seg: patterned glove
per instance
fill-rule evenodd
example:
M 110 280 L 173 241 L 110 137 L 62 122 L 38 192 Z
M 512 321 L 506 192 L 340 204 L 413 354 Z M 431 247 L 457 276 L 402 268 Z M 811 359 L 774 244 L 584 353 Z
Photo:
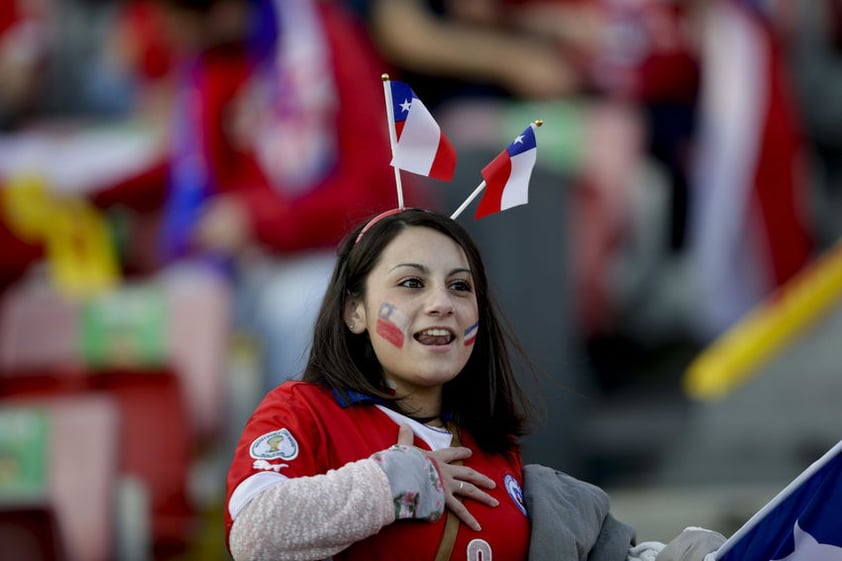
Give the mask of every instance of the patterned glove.
M 371 456 L 382 468 L 388 479 L 394 503 L 396 519 L 414 519 L 430 521 L 438 520 L 443 515 L 445 503 L 443 487 L 439 473 L 433 461 L 416 448 L 399 445 L 395 445 L 387 449 L 376 453 Z

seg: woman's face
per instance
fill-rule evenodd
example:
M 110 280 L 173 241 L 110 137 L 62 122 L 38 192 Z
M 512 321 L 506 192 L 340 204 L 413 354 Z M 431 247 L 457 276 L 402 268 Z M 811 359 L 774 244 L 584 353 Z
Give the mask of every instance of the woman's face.
M 455 377 L 466 364 L 471 354 L 478 326 L 478 307 L 472 274 L 467 258 L 459 245 L 446 235 L 427 227 L 410 227 L 399 233 L 385 249 L 366 281 L 365 300 L 352 300 L 346 309 L 346 321 L 355 333 L 368 332 L 374 350 L 382 366 L 387 383 L 397 390 L 399 397 L 415 396 L 421 399 L 417 404 L 424 408 L 430 403 L 422 396 L 440 396 L 441 385 Z

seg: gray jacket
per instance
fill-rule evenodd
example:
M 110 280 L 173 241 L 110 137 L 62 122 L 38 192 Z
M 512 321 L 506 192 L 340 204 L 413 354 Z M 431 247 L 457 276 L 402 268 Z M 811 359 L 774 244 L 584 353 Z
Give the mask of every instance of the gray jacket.
M 529 561 L 625 561 L 630 547 L 634 545 L 636 536 L 633 528 L 615 519 L 610 512 L 610 501 L 608 495 L 599 487 L 582 481 L 549 467 L 531 464 L 524 466 L 524 500 L 531 522 Z

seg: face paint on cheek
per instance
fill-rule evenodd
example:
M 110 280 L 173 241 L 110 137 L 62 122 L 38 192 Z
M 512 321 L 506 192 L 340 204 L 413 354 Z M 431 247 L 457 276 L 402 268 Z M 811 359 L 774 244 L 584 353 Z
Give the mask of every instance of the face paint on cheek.
M 406 318 L 394 305 L 387 303 L 382 303 L 378 312 L 378 318 L 376 324 L 376 333 L 391 344 L 398 348 L 402 348 L 405 340 L 405 333 L 408 323 Z
M 466 329 L 464 333 L 464 345 L 467 346 L 473 345 L 475 343 L 478 332 L 479 320 L 476 323 Z

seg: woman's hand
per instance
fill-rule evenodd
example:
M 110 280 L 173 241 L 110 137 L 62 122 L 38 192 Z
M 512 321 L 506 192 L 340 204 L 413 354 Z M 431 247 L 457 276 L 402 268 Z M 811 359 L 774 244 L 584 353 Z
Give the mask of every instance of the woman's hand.
M 463 503 L 462 499 L 467 498 L 492 507 L 498 506 L 499 502 L 481 489 L 492 489 L 497 486 L 492 479 L 471 468 L 461 465 L 461 461 L 470 457 L 472 453 L 470 449 L 463 447 L 450 447 L 436 451 L 420 450 L 435 463 L 441 478 L 444 489 L 446 506 L 464 523 L 476 531 L 480 531 L 481 527 Z M 400 425 L 397 445 L 413 446 L 414 436 L 411 428 L 407 425 Z

